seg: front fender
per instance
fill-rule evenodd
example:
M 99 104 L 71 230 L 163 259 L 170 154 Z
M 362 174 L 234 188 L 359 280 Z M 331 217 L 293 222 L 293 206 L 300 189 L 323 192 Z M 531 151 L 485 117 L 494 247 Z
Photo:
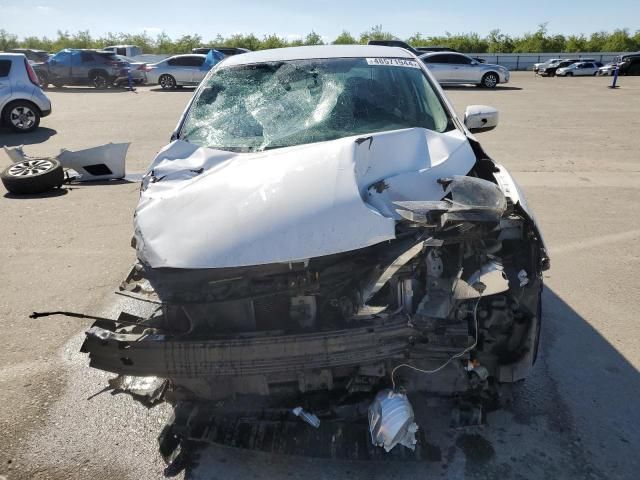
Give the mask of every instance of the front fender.
M 504 194 L 511 202 L 514 206 L 519 206 L 530 222 L 537 236 L 541 252 L 541 260 L 542 270 L 548 270 L 550 267 L 550 261 L 547 248 L 540 228 L 531 209 L 528 204 L 522 190 L 516 181 L 506 168 L 502 165 L 494 163 L 495 167 L 493 175 L 498 185 Z

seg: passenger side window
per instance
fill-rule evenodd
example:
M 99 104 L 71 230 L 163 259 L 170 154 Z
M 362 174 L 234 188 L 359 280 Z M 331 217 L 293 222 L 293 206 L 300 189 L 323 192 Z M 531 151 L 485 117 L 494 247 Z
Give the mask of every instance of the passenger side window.
M 428 63 L 449 63 L 448 60 L 448 56 L 446 55 L 441 54 L 439 55 L 434 55 L 423 58 L 423 62 Z
M 189 66 L 198 67 L 202 66 L 205 60 L 205 58 L 199 57 L 186 57 L 188 67 Z
M 469 64 L 471 63 L 471 59 L 465 56 L 461 55 L 450 54 L 448 55 L 449 59 L 449 63 L 456 64 Z
M 81 52 L 81 62 L 84 63 L 90 63 L 94 61 L 94 59 L 93 54 L 92 54 L 89 52 L 83 52 L 85 51 Z
M 168 65 L 175 66 L 189 66 L 187 62 L 187 57 L 179 57 L 168 60 Z
M 126 56 L 126 48 L 117 48 L 116 51 L 117 54 L 119 55 Z
M 11 60 L 0 60 L 0 77 L 6 77 L 8 76 L 11 69 L 12 64 Z

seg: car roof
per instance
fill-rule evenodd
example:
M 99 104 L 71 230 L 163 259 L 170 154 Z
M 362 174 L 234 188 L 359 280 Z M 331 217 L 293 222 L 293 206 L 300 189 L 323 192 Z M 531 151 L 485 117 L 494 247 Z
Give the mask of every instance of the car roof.
M 321 46 L 310 46 L 292 47 L 273 49 L 250 52 L 226 58 L 223 62 L 224 66 L 251 64 L 255 63 L 279 61 L 313 59 L 324 58 L 361 58 L 371 57 L 394 58 L 415 58 L 410 52 L 402 48 L 396 47 L 369 45 L 323 45 Z
M 193 53 L 189 54 L 180 54 L 171 56 L 166 58 L 165 60 L 167 60 L 171 58 L 190 57 L 199 57 L 206 58 L 207 56 L 208 55 L 200 54 L 196 54 Z
M 436 52 L 428 52 L 421 55 L 420 54 L 420 58 L 425 58 L 438 55 L 450 55 L 448 54 L 455 55 L 461 55 L 469 57 L 469 55 L 460 52 L 446 51 L 438 51 Z
M 4 58 L 8 57 L 13 58 L 26 58 L 26 56 L 22 53 L 14 53 L 4 52 L 0 52 L 0 57 Z
M 73 52 L 87 52 L 112 55 L 115 53 L 114 52 L 101 49 L 94 49 L 72 48 L 65 48 L 55 53 L 66 52 L 64 51 Z
M 24 51 L 36 53 L 48 53 L 44 50 L 39 49 L 23 48 L 13 48 L 8 50 L 8 53 L 17 52 L 24 52 Z

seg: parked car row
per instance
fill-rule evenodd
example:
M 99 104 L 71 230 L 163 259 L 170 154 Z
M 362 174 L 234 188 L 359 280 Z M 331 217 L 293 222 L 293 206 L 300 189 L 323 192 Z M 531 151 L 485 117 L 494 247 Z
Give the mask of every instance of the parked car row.
M 553 76 L 571 76 L 612 75 L 617 67 L 619 75 L 640 75 L 640 51 L 619 56 L 614 61 L 604 65 L 600 62 L 592 58 L 570 58 L 562 59 L 556 58 L 547 60 L 546 62 L 534 64 L 533 71 L 537 74 L 548 77 Z
M 599 69 L 598 74 L 604 76 L 613 75 L 616 68 L 618 69 L 618 75 L 640 75 L 640 52 L 636 52 L 619 56 L 615 61 L 603 66 Z
M 122 46 L 109 49 L 65 49 L 41 62 L 31 62 L 41 86 L 46 89 L 50 84 L 58 88 L 67 85 L 84 85 L 102 89 L 129 83 L 129 76 L 134 84 L 158 84 L 164 89 L 176 88 L 197 85 L 211 68 L 221 59 L 225 57 L 224 53 L 214 50 L 215 54 L 194 54 L 176 55 L 154 63 L 141 62 L 123 53 L 139 53 L 131 46 Z M 229 55 L 244 53 L 244 49 L 226 49 Z M 209 52 L 214 49 L 200 49 Z
M 551 77 L 556 75 L 558 71 L 567 72 L 566 68 L 571 67 L 575 64 L 590 64 L 587 70 L 592 73 L 585 73 L 583 74 L 594 75 L 598 68 L 602 66 L 602 63 L 596 61 L 592 58 L 567 58 L 565 59 L 552 59 L 542 64 L 538 65 L 537 74 L 546 77 Z M 584 67 L 579 70 L 583 70 L 588 67 Z

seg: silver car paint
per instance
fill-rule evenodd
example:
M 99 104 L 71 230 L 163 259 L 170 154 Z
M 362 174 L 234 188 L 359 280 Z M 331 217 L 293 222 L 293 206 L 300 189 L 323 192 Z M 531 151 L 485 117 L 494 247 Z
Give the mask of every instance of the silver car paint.
M 600 67 L 593 62 L 578 62 L 573 64 L 566 67 L 560 68 L 556 71 L 556 76 L 565 76 L 569 75 L 576 76 L 591 76 L 596 75 Z
M 510 75 L 508 69 L 499 65 L 489 64 L 482 64 L 463 54 L 451 52 L 435 52 L 422 55 L 419 57 L 435 77 L 440 84 L 480 84 L 484 75 L 491 72 L 497 74 L 499 78 L 499 83 L 508 83 Z M 443 63 L 437 62 L 431 63 L 426 60 L 431 59 L 436 59 L 443 55 L 450 56 L 460 57 L 461 63 Z
M 26 100 L 35 104 L 45 116 L 51 111 L 51 101 L 39 86 L 35 86 L 30 80 L 24 64 L 26 57 L 22 54 L 0 53 L 0 60 L 10 60 L 12 64 L 8 77 L 0 77 L 0 113 L 3 112 L 5 107 L 11 102 L 17 100 Z
M 167 64 L 170 60 L 181 57 L 200 57 L 206 60 L 206 55 L 194 54 L 186 54 L 184 55 L 176 55 L 149 66 L 151 68 L 147 73 L 147 83 L 152 84 L 157 84 L 161 75 L 166 74 L 170 75 L 176 80 L 176 84 L 188 86 L 198 85 L 209 71 L 198 67 L 174 66 Z

